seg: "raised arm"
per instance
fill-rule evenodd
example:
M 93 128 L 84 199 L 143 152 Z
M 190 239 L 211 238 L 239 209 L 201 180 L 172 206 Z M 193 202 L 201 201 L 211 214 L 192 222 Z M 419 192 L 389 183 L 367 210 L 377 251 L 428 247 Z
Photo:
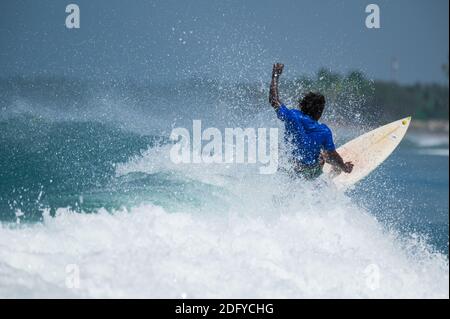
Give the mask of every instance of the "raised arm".
M 279 77 L 282 73 L 284 66 L 284 65 L 280 63 L 277 63 L 273 65 L 273 67 L 272 78 L 270 88 L 269 98 L 269 102 L 276 111 L 279 107 L 280 107 L 282 103 L 279 98 L 278 87 L 278 81 Z

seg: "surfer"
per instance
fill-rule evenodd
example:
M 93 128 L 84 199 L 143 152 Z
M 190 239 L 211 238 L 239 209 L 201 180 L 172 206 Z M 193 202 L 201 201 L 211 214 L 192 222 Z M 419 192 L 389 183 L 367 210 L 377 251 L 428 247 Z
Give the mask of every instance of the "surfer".
M 353 168 L 352 162 L 345 162 L 336 150 L 333 140 L 332 132 L 327 125 L 318 122 L 324 110 L 325 104 L 325 99 L 322 94 L 310 92 L 305 95 L 299 102 L 299 109 L 289 109 L 279 100 L 278 85 L 278 80 L 283 71 L 284 65 L 279 63 L 273 65 L 272 79 L 270 87 L 270 91 L 269 102 L 275 110 L 279 119 L 285 122 L 285 140 L 292 148 L 291 155 L 289 161 L 295 174 L 303 177 L 307 179 L 314 179 L 321 175 L 324 163 L 326 162 L 332 165 L 335 171 L 340 172 L 351 173 Z

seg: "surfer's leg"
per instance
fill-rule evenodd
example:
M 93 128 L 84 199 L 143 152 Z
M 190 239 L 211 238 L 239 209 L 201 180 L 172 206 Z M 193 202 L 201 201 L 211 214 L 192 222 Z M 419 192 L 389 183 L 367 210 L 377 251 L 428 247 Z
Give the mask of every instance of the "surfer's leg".
M 296 176 L 302 178 L 306 180 L 313 180 L 319 177 L 323 172 L 322 168 L 323 166 L 319 164 L 317 165 L 308 167 L 306 166 L 298 166 L 298 165 L 293 167 L 293 171 L 294 171 Z
M 310 168 L 306 170 L 304 174 L 305 178 L 305 179 L 309 180 L 313 180 L 317 178 L 322 174 L 322 170 L 321 167 L 317 166 L 316 167 Z

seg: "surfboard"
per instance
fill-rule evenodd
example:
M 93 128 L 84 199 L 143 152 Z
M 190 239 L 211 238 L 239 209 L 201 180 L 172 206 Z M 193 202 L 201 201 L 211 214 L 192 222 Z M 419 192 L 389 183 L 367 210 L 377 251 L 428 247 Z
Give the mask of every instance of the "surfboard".
M 411 116 L 383 126 L 362 135 L 350 141 L 337 149 L 338 153 L 343 157 L 344 161 L 350 161 L 355 165 L 351 174 L 342 173 L 336 173 L 330 164 L 325 164 L 323 169 L 325 174 L 327 174 L 336 186 L 340 189 L 346 189 L 357 183 L 368 175 L 382 163 L 384 162 L 400 143 L 406 133 L 411 121 Z

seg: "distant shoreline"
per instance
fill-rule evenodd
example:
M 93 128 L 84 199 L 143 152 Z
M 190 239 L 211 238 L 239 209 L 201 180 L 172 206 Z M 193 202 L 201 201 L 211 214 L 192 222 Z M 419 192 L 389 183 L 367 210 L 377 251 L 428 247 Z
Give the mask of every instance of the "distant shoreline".
M 413 118 L 410 125 L 410 129 L 417 132 L 432 133 L 438 133 L 444 134 L 444 133 L 448 134 L 449 132 L 449 120 L 416 120 Z

